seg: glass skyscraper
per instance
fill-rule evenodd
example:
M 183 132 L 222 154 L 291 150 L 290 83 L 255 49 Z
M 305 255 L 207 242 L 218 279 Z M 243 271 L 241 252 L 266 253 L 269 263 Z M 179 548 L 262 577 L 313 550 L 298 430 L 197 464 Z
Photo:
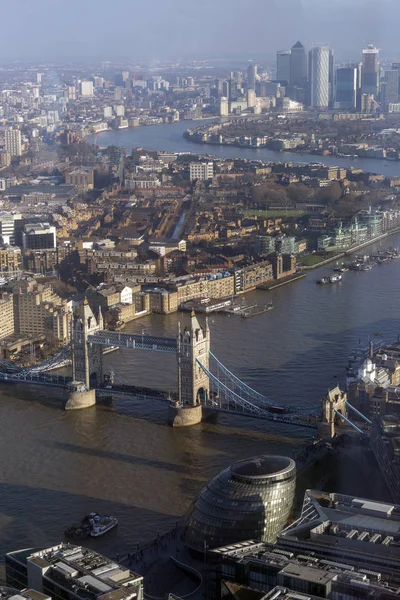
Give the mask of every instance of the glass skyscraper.
M 362 76 L 362 94 L 369 94 L 374 96 L 375 100 L 377 99 L 379 92 L 379 50 L 370 43 L 362 52 L 363 57 Z
M 309 56 L 309 82 L 310 96 L 309 100 L 310 106 L 325 109 L 329 107 L 331 99 L 331 84 L 332 76 L 331 72 L 333 61 L 332 54 L 328 46 L 319 46 L 311 49 Z
M 277 73 L 276 80 L 281 81 L 290 82 L 291 54 L 291 50 L 281 50 L 277 52 Z
M 247 73 L 247 85 L 248 89 L 255 89 L 257 77 L 257 65 L 255 64 L 251 64 L 248 66 Z
M 291 49 L 290 60 L 290 85 L 298 87 L 305 87 L 307 83 L 307 63 L 306 50 L 299 40 Z
M 296 479 L 296 467 L 294 461 L 288 457 L 263 455 L 239 462 L 223 471 L 208 483 L 199 495 L 187 520 L 184 537 L 186 546 L 196 551 L 203 552 L 206 545 L 209 549 L 250 539 L 275 542 L 278 533 L 285 526 L 290 514 L 294 498 Z
M 385 75 L 383 84 L 381 88 L 382 103 L 384 110 L 388 110 L 389 104 L 394 104 L 398 103 L 399 99 L 399 71 L 395 69 L 385 70 Z
M 335 108 L 346 110 L 351 110 L 356 108 L 357 102 L 357 94 L 358 76 L 357 67 L 351 66 L 353 67 L 346 67 L 338 68 L 336 72 L 336 85 L 335 104 Z

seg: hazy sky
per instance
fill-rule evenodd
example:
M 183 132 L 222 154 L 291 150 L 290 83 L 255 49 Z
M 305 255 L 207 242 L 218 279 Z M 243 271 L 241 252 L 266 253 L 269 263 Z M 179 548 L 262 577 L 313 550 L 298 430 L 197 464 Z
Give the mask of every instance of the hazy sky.
M 247 59 L 272 56 L 277 49 L 289 47 L 299 39 L 307 46 L 320 43 L 330 44 L 341 57 L 346 58 L 358 55 L 358 49 L 371 41 L 383 50 L 386 56 L 400 56 L 400 44 L 397 40 L 400 17 L 400 0 L 80 0 L 0 0 L 2 31 L 0 38 L 0 61 L 18 58 L 46 59 L 79 58 L 126 58 L 137 60 L 183 59 L 187 57 L 240 57 Z

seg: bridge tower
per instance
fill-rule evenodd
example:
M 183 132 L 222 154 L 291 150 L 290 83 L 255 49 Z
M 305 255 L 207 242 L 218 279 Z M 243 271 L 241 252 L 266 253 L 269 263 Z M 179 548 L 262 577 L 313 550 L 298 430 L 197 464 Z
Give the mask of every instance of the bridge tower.
M 336 413 L 339 413 L 347 418 L 348 414 L 346 403 L 347 399 L 346 393 L 340 390 L 341 389 L 337 386 L 333 389 L 328 391 L 327 396 L 323 399 L 322 404 L 321 419 L 318 428 L 319 434 L 322 439 L 329 439 L 335 437 L 337 426 L 341 424 L 340 416 Z
M 182 331 L 179 325 L 177 344 L 178 382 L 178 401 L 175 406 L 170 406 L 169 421 L 172 426 L 179 427 L 192 425 L 202 421 L 202 402 L 209 397 L 209 379 L 197 361 L 198 359 L 208 370 L 209 366 L 210 334 L 207 318 L 204 328 L 200 325 L 194 311 L 192 311 L 189 326 Z
M 84 383 L 88 390 L 90 387 L 90 381 L 91 375 L 95 374 L 97 381 L 101 381 L 102 371 L 102 347 L 97 345 L 90 346 L 87 340 L 88 336 L 95 333 L 103 328 L 103 318 L 100 310 L 97 320 L 86 299 L 84 304 L 76 309 L 73 317 L 71 338 L 72 344 L 73 378 L 74 381 Z

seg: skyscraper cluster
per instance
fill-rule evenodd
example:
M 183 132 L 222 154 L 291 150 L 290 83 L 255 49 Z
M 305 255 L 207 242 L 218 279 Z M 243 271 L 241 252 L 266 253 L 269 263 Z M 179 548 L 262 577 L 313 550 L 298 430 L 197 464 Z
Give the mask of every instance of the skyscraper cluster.
M 276 71 L 276 80 L 285 86 L 285 92 L 288 97 L 301 102 L 311 107 L 320 109 L 359 110 L 380 109 L 386 112 L 399 103 L 399 81 L 400 63 L 393 63 L 391 68 L 385 70 L 383 76 L 381 68 L 378 48 L 370 44 L 362 50 L 361 61 L 341 66 L 335 66 L 333 50 L 326 46 L 320 45 L 312 48 L 308 53 L 302 43 L 298 41 L 291 49 L 277 51 Z
M 252 62 L 247 68 L 247 74 L 240 71 L 232 71 L 226 80 L 217 79 L 209 94 L 218 102 L 220 116 L 239 114 L 247 110 L 255 114 L 270 110 L 300 111 L 307 107 L 319 110 L 331 110 L 361 112 L 400 112 L 400 63 L 392 63 L 391 67 L 383 70 L 380 62 L 379 49 L 370 44 L 360 52 L 360 60 L 350 63 L 335 64 L 334 52 L 328 45 L 316 45 L 309 50 L 298 40 L 291 48 L 277 51 L 275 79 L 271 80 L 266 72 L 259 72 L 258 66 Z

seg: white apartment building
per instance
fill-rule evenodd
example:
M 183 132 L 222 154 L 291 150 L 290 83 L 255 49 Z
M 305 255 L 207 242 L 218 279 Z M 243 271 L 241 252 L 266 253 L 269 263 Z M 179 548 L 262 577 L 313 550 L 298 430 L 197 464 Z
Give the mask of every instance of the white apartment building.
M 80 82 L 80 93 L 82 97 L 92 97 L 93 95 L 93 82 L 84 80 Z
M 206 181 L 212 179 L 214 175 L 213 168 L 213 162 L 191 162 L 189 166 L 190 172 L 190 181 L 199 180 Z
M 11 244 L 11 245 L 15 243 L 15 221 L 22 219 L 22 215 L 18 213 L 2 212 L 0 210 L 0 234 L 3 239 L 3 243 Z
M 10 154 L 13 157 L 22 155 L 22 143 L 21 132 L 17 129 L 7 128 L 5 132 L 5 148 L 6 152 Z

